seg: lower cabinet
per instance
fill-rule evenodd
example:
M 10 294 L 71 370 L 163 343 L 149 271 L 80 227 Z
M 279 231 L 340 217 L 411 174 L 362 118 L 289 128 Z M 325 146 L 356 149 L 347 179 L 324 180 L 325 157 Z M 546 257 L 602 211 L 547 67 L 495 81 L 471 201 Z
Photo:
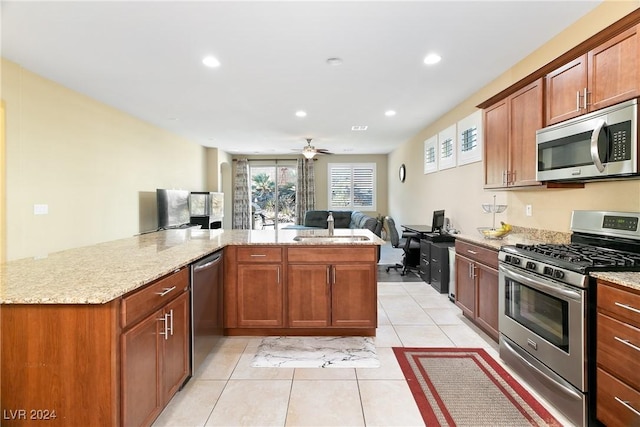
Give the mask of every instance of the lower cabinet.
M 256 245 L 235 247 L 231 245 L 225 249 L 225 330 L 228 335 L 254 334 L 267 335 L 281 334 L 374 335 L 377 322 L 377 246 L 319 246 L 271 247 Z
M 596 374 L 596 416 L 599 421 L 610 427 L 625 426 L 640 426 L 640 291 L 613 284 L 602 280 L 597 281 L 597 327 L 596 358 L 597 365 Z
M 122 424 L 126 426 L 143 426 L 150 425 L 181 386 L 189 374 L 189 312 L 188 283 L 186 288 L 181 289 L 158 310 L 151 306 L 152 311 L 146 318 L 128 327 L 121 337 L 121 368 Z
M 497 251 L 465 242 L 456 241 L 456 303 L 461 309 L 465 315 L 495 340 L 497 341 L 499 336 L 498 327 L 498 256 Z

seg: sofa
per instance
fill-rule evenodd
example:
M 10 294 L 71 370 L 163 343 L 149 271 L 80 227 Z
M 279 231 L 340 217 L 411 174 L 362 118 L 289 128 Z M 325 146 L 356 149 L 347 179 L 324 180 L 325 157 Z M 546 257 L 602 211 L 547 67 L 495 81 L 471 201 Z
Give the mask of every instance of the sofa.
M 368 229 L 378 236 L 381 236 L 382 222 L 359 211 L 331 211 L 334 218 L 334 228 Z M 305 213 L 303 225 L 306 228 L 328 228 L 327 219 L 329 212 L 328 210 L 310 210 Z

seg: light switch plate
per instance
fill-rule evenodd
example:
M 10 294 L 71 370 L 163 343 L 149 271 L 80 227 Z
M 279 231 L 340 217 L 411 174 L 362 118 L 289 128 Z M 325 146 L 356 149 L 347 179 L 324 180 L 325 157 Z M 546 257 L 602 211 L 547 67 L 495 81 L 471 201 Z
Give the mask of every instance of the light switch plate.
M 34 215 L 44 215 L 48 214 L 48 205 L 46 204 L 34 204 Z
M 532 205 L 526 205 L 526 216 L 532 216 Z

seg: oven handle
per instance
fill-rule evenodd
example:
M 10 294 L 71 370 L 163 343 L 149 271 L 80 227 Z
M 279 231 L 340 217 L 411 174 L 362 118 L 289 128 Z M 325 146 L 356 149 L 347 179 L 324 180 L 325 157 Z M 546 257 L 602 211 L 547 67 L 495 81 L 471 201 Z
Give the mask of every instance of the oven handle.
M 499 269 L 504 275 L 516 280 L 524 282 L 528 286 L 550 295 L 560 298 L 569 299 L 580 301 L 582 300 L 582 296 L 580 292 L 556 286 L 544 284 L 537 280 L 532 276 L 514 271 L 502 264 L 500 264 Z
M 603 172 L 605 168 L 601 160 L 600 155 L 598 148 L 598 142 L 599 136 L 602 130 L 606 126 L 606 122 L 604 120 L 600 120 L 597 125 L 592 134 L 590 148 L 591 157 L 593 162 L 595 166 L 599 172 Z

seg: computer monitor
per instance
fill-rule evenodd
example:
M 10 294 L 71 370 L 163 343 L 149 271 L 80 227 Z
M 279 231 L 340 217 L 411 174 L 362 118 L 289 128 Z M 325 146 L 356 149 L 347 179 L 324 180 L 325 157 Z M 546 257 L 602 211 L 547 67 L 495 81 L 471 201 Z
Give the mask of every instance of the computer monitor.
M 433 212 L 432 225 L 432 232 L 435 233 L 441 233 L 444 225 L 445 211 L 443 210 L 438 210 Z

